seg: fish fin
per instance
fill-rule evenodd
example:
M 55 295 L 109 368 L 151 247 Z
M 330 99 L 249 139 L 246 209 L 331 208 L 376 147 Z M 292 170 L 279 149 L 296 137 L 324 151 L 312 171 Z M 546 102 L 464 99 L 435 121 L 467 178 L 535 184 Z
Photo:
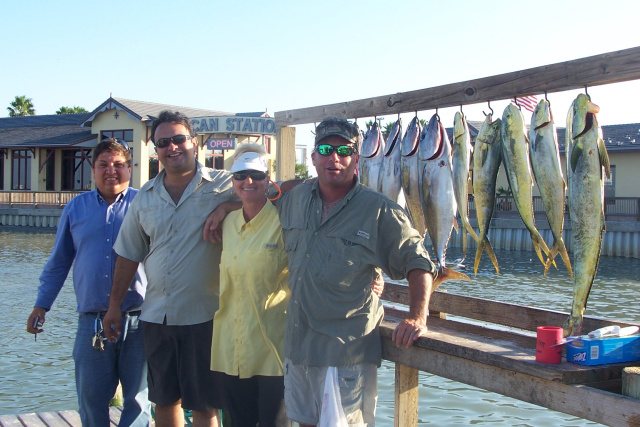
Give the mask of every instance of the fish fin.
M 555 258 L 558 253 L 560 254 L 563 261 L 572 280 L 573 278 L 573 274 L 571 264 L 564 241 L 561 239 L 559 240 L 555 240 L 552 246 L 549 251 L 549 255 L 545 264 L 544 274 L 545 278 L 549 269 L 552 264 L 557 268 L 555 264 Z
M 537 146 L 538 148 L 539 143 L 543 138 L 541 134 L 537 133 L 536 134 L 535 138 L 531 143 L 531 147 L 534 152 L 537 151 Z
M 443 267 L 438 271 L 437 276 L 433 282 L 432 292 L 436 290 L 444 281 L 456 280 L 467 281 L 471 281 L 471 279 L 465 274 L 452 269 L 445 267 Z
M 453 226 L 455 229 L 457 234 L 458 232 L 459 234 L 459 226 L 456 218 L 454 215 L 453 222 Z
M 481 163 L 483 167 L 488 157 L 488 148 L 485 148 L 484 144 L 481 149 L 482 162 Z
M 610 163 L 607 151 L 604 142 L 601 138 L 598 138 L 598 148 L 600 163 L 604 168 L 606 176 L 610 179 L 611 177 Z
M 583 150 L 582 144 L 578 143 L 572 148 L 571 155 L 571 167 L 573 172 L 575 172 L 576 167 L 578 160 L 582 154 Z

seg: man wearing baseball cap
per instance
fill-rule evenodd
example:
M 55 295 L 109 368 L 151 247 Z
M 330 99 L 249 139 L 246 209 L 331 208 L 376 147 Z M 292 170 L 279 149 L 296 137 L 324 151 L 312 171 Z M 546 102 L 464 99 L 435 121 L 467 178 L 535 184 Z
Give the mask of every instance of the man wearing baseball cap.
M 382 305 L 369 286 L 379 266 L 391 279 L 408 278 L 410 297 L 410 315 L 398 325 L 393 334 L 393 339 L 397 346 L 409 347 L 426 332 L 427 308 L 436 271 L 423 244 L 421 236 L 412 226 L 404 210 L 393 201 L 361 184 L 355 173 L 361 136 L 357 125 L 344 119 L 332 117 L 324 120 L 317 126 L 312 160 L 318 174 L 317 182 L 297 186 L 282 197 L 278 206 L 289 261 L 291 298 L 287 308 L 285 335 L 285 399 L 288 417 L 302 425 L 315 425 L 327 414 L 323 404 L 326 380 L 336 377 L 340 385 L 338 393 L 344 417 L 349 425 L 374 425 L 377 394 L 377 368 L 381 363 L 381 346 L 379 328 L 383 315 Z

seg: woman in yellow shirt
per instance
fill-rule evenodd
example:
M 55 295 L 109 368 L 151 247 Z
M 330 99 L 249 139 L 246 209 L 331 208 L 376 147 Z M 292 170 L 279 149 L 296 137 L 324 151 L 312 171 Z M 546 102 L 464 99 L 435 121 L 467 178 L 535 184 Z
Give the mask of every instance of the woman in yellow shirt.
M 245 144 L 237 148 L 231 170 L 233 174 L 233 188 L 242 202 L 242 209 L 231 212 L 223 222 L 223 248 L 220 267 L 220 309 L 215 313 L 211 357 L 211 369 L 222 373 L 229 415 L 233 426 L 288 426 L 284 403 L 283 360 L 285 312 L 289 297 L 287 260 L 277 210 L 266 197 L 269 180 L 266 152 L 261 144 Z

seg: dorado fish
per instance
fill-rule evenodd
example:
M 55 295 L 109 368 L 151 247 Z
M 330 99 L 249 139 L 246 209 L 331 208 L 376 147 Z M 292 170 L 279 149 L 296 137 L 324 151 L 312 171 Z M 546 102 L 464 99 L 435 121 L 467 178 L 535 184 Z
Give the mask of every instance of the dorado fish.
M 492 123 L 492 117 L 490 113 L 485 119 L 476 138 L 475 151 L 473 158 L 474 165 L 473 169 L 474 173 L 473 186 L 477 220 L 480 233 L 474 264 L 474 271 L 476 275 L 483 250 L 487 252 L 498 274 L 499 274 L 498 262 L 488 237 L 488 233 L 494 209 L 497 177 L 502 160 L 501 123 L 500 118 Z
M 457 224 L 455 216 L 457 207 L 453 191 L 453 181 L 451 157 L 451 147 L 444 126 L 440 123 L 438 115 L 434 114 L 429 123 L 421 132 L 418 151 L 420 162 L 419 184 L 422 197 L 422 207 L 427 226 L 427 231 L 434 247 L 439 270 L 442 270 L 445 266 L 447 247 L 452 229 Z
M 460 112 L 456 112 L 454 119 L 452 154 L 453 180 L 453 187 L 458 210 L 462 223 L 462 241 L 463 255 L 462 260 L 466 259 L 467 241 L 467 232 L 478 244 L 478 236 L 469 221 L 468 212 L 468 189 L 470 178 L 470 162 L 473 149 L 470 142 L 471 138 L 466 120 Z
M 546 274 L 555 257 L 559 252 L 571 277 L 573 277 L 570 260 L 563 237 L 565 206 L 565 191 L 566 185 L 562 172 L 556 130 L 548 101 L 543 99 L 538 104 L 533 112 L 529 134 L 530 144 L 529 148 L 531 164 L 554 240 L 545 267 L 544 274 Z
M 362 145 L 359 164 L 360 180 L 364 185 L 376 191 L 380 191 L 379 184 L 379 178 L 381 170 L 384 153 L 384 140 L 378 122 L 374 121 L 373 125 L 369 128 L 365 135 Z
M 509 184 L 513 194 L 516 206 L 524 223 L 530 234 L 535 252 L 543 265 L 545 265 L 541 250 L 548 256 L 549 249 L 535 226 L 532 193 L 533 179 L 531 171 L 529 155 L 529 141 L 526 134 L 523 115 L 515 104 L 511 103 L 503 112 L 502 123 L 502 155 Z
M 580 334 L 586 302 L 596 274 L 599 261 L 602 242 L 602 234 L 605 230 L 604 203 L 604 175 L 610 176 L 610 165 L 601 130 L 598 124 L 595 113 L 599 112 L 599 107 L 592 103 L 587 95 L 581 94 L 573 102 L 570 113 L 572 117 L 571 130 L 571 152 L 569 162 L 571 173 L 569 182 L 570 194 L 569 209 L 570 213 L 574 260 L 573 265 L 573 302 L 570 316 L 563 326 L 565 336 L 572 336 Z
M 426 230 L 426 227 L 422 208 L 419 184 L 420 169 L 419 168 L 418 144 L 421 132 L 419 120 L 416 115 L 411 121 L 402 140 L 401 149 L 402 186 L 405 197 L 406 209 L 412 221 L 414 227 L 424 238 Z
M 383 158 L 381 172 L 379 178 L 379 191 L 403 207 L 405 207 L 405 198 L 402 188 L 401 150 L 402 130 L 401 120 L 398 119 L 393 126 L 387 137 L 385 153 Z

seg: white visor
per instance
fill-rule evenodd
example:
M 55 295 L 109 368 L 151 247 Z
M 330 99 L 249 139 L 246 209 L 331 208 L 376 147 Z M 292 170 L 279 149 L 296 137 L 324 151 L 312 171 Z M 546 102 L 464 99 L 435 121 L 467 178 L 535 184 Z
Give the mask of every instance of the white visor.
M 229 172 L 234 172 L 246 170 L 254 170 L 264 172 L 268 172 L 266 157 L 256 152 L 247 152 L 242 154 L 237 158 L 235 159 L 233 164 Z

